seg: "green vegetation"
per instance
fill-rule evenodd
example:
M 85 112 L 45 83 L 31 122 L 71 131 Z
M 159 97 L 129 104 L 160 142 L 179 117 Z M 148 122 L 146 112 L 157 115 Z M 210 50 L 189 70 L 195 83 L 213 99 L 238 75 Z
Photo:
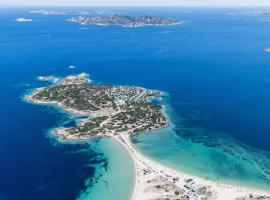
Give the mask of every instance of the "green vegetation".
M 53 85 L 39 90 L 30 97 L 31 100 L 44 103 L 57 103 L 67 109 L 71 109 L 75 111 L 81 111 L 91 116 L 90 118 L 71 128 L 66 128 L 64 132 L 60 132 L 57 134 L 62 134 L 63 138 L 67 138 L 72 135 L 76 138 L 81 138 L 85 139 L 97 135 L 104 135 L 115 134 L 123 132 L 127 132 L 131 134 L 158 129 L 167 125 L 167 120 L 161 111 L 163 107 L 159 104 L 150 103 L 149 98 L 154 97 L 159 97 L 160 93 L 157 91 L 149 90 L 139 87 L 114 86 L 106 84 L 98 84 L 98 85 L 82 83 L 76 83 L 77 79 L 77 76 L 73 76 L 61 84 Z M 83 80 L 81 74 L 79 78 Z

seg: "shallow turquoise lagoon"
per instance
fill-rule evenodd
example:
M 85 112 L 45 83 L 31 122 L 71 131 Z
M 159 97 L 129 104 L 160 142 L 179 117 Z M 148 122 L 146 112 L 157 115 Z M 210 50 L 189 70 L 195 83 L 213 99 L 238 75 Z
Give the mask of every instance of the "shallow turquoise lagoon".
M 249 159 L 243 155 L 239 154 L 233 154 L 225 151 L 221 148 L 215 147 L 208 147 L 202 144 L 193 142 L 177 135 L 174 131 L 172 126 L 167 128 L 149 133 L 144 133 L 133 137 L 132 140 L 134 145 L 137 150 L 154 160 L 160 163 L 168 166 L 174 169 L 209 179 L 216 180 L 226 183 L 261 189 L 268 191 L 270 186 L 269 183 L 269 179 L 263 174 L 265 173 L 252 158 Z
M 77 199 L 78 200 L 93 200 L 97 199 L 112 200 L 123 200 L 130 199 L 131 197 L 134 185 L 135 171 L 133 161 L 131 157 L 125 148 L 117 141 L 111 138 L 103 137 L 96 143 L 96 150 L 102 152 L 107 161 L 104 165 L 96 169 L 94 180 L 94 184 L 91 184 L 90 179 L 85 181 L 87 189 L 81 192 Z
M 205 177 L 230 182 L 269 189 L 270 171 L 270 128 L 269 124 L 270 112 L 270 54 L 264 50 L 270 47 L 270 37 L 269 21 L 261 20 L 260 17 L 242 15 L 246 8 L 214 8 L 170 8 L 166 9 L 150 8 L 133 9 L 125 8 L 103 8 L 106 10 L 128 15 L 150 14 L 174 17 L 184 20 L 184 24 L 177 26 L 140 27 L 132 29 L 115 26 L 89 26 L 82 28 L 80 24 L 66 22 L 72 15 L 45 16 L 28 13 L 34 8 L 13 9 L 1 9 L 0 16 L 0 67 L 1 75 L 0 84 L 2 95 L 0 99 L 1 122 L 0 141 L 0 199 L 24 200 L 33 199 L 57 199 L 73 200 L 77 197 L 82 199 L 87 197 L 99 200 L 114 198 L 126 200 L 131 188 L 130 184 L 133 175 L 131 171 L 126 169 L 130 159 L 124 151 L 118 150 L 121 146 L 107 138 L 96 143 L 86 144 L 60 145 L 52 146 L 50 139 L 44 135 L 50 128 L 64 125 L 60 122 L 64 116 L 54 109 L 23 103 L 20 98 L 26 91 L 44 85 L 36 81 L 36 77 L 53 75 L 59 77 L 84 72 L 88 73 L 94 81 L 118 85 L 133 85 L 170 92 L 172 109 L 180 118 L 171 117 L 174 126 L 170 129 L 141 135 L 134 138 L 137 147 L 145 154 L 172 167 Z M 17 23 L 13 20 L 20 17 L 30 18 L 34 21 L 30 23 Z M 67 118 L 66 126 L 72 126 L 74 121 Z M 87 8 L 91 11 L 100 11 L 100 8 Z M 100 166 L 108 166 L 107 171 Z M 75 69 L 67 68 L 74 64 Z M 116 188 L 118 180 L 120 186 Z M 86 148 L 88 151 L 79 151 Z

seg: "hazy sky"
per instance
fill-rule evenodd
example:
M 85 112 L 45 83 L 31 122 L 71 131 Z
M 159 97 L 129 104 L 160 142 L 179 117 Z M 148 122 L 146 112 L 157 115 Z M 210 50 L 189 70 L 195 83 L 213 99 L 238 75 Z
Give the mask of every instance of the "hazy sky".
M 0 0 L 0 5 L 18 6 L 21 5 L 51 5 L 68 6 L 75 5 L 104 6 L 120 6 L 118 5 L 125 6 L 171 6 L 175 5 L 180 6 L 233 6 L 266 6 L 264 5 L 270 6 L 270 0 Z

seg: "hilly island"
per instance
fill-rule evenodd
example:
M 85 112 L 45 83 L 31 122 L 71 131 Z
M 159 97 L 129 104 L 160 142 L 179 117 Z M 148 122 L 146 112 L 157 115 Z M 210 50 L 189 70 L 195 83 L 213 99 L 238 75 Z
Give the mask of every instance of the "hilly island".
M 181 24 L 182 20 L 171 18 L 160 16 L 147 15 L 137 16 L 132 16 L 113 14 L 115 15 L 102 15 L 86 16 L 72 17 L 72 18 L 67 20 L 67 21 L 79 23 L 83 25 L 118 25 L 124 27 L 128 27 L 149 26 L 153 26 L 170 25 Z

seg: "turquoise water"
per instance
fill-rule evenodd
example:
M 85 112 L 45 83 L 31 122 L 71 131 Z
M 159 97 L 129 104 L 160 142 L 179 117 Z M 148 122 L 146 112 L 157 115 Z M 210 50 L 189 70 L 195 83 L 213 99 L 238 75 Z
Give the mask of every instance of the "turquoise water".
M 261 151 L 261 154 L 254 150 L 243 147 L 240 146 L 243 144 L 230 143 L 230 151 L 226 151 L 226 149 L 221 146 L 207 146 L 202 143 L 193 141 L 184 137 L 178 137 L 182 134 L 180 130 L 177 134 L 173 121 L 179 121 L 182 119 L 176 118 L 176 114 L 168 103 L 168 99 L 163 102 L 167 106 L 165 112 L 171 120 L 170 124 L 167 128 L 137 135 L 132 137 L 133 144 L 136 149 L 150 158 L 158 162 L 173 168 L 174 169 L 205 178 L 231 184 L 244 186 L 252 188 L 256 188 L 269 191 L 270 184 L 269 177 L 267 173 L 268 168 L 264 170 L 263 166 L 269 166 L 269 160 Z M 256 162 L 255 156 L 258 156 L 258 159 L 265 159 L 260 162 Z M 237 147 L 238 152 L 232 150 Z M 223 137 L 223 142 L 226 140 Z
M 174 17 L 185 20 L 185 23 L 179 26 L 141 27 L 132 29 L 115 26 L 83 26 L 65 21 L 73 15 L 48 16 L 31 14 L 28 11 L 35 8 L 13 9 L 2 8 L 0 14 L 0 70 L 1 74 L 0 85 L 1 90 L 0 107 L 1 114 L 0 147 L 0 199 L 23 200 L 33 199 L 46 200 L 62 199 L 71 200 L 78 198 L 80 193 L 86 196 L 95 193 L 98 200 L 103 182 L 94 182 L 98 172 L 103 173 L 104 163 L 109 166 L 111 154 L 102 153 L 103 143 L 93 142 L 82 144 L 53 144 L 47 133 L 52 127 L 65 126 L 72 126 L 76 121 L 50 107 L 37 106 L 22 102 L 20 97 L 27 91 L 46 84 L 36 81 L 36 77 L 51 75 L 62 77 L 71 74 L 85 72 L 90 74 L 90 78 L 97 82 L 121 85 L 135 85 L 169 92 L 172 111 L 168 113 L 174 126 L 169 130 L 137 136 L 137 145 L 145 154 L 169 165 L 205 177 L 263 187 L 269 190 L 270 162 L 270 121 L 270 54 L 263 49 L 270 47 L 270 34 L 269 23 L 253 16 L 247 16 L 240 14 L 246 9 L 224 8 L 216 9 L 180 8 L 86 8 L 92 11 L 114 11 L 121 14 L 133 15 L 150 14 Z M 17 23 L 13 20 L 19 17 L 32 18 L 32 23 Z M 75 65 L 76 69 L 68 69 L 69 65 Z M 109 172 L 104 171 L 105 177 L 110 177 Z M 126 176 L 120 176 L 128 182 Z
M 85 185 L 86 183 L 87 189 L 81 192 L 77 200 L 87 200 L 104 199 L 108 200 L 125 199 L 130 199 L 133 191 L 135 174 L 133 161 L 131 157 L 125 148 L 117 141 L 113 139 L 109 138 L 100 138 L 98 144 L 97 148 L 101 151 L 108 160 L 107 161 L 109 165 L 104 168 L 99 168 L 95 173 L 95 180 L 94 187 L 90 184 L 90 180 L 86 180 Z

